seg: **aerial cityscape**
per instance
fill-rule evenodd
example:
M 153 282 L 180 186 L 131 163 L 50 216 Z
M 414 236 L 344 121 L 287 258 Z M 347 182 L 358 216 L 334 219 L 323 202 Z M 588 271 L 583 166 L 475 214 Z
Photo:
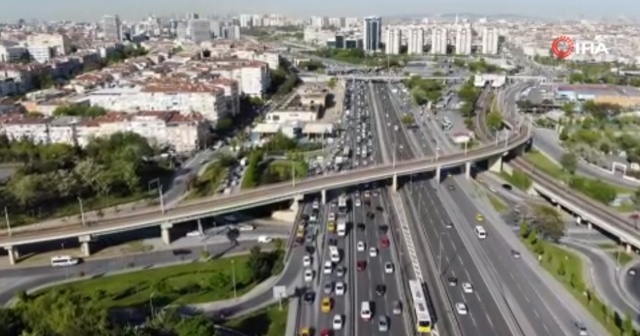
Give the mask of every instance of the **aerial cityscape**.
M 307 7 L 288 2 L 210 6 L 196 0 L 181 4 L 160 1 L 141 12 L 120 0 L 99 4 L 72 1 L 41 4 L 31 0 L 8 4 L 0 15 L 0 260 L 0 336 L 368 336 L 372 335 L 495 336 L 640 336 L 640 23 L 640 5 L 584 2 L 579 11 L 549 3 L 515 5 L 498 0 L 482 5 L 461 1 L 403 15 L 409 3 L 343 3 L 312 3 Z

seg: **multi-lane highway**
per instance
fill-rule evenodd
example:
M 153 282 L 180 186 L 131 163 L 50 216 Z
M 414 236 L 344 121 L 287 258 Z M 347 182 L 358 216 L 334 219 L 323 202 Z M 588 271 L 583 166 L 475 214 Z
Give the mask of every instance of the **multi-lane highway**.
M 449 285 L 447 289 L 452 307 L 457 303 L 466 303 L 468 310 L 468 315 L 456 318 L 464 335 L 475 335 L 478 330 L 494 335 L 514 335 L 509 327 L 478 269 L 474 260 L 455 230 L 447 229 L 447 225 L 452 222 L 434 190 L 434 186 L 427 181 L 422 184 L 416 183 L 410 195 L 406 189 L 404 197 L 409 205 L 409 212 L 413 214 L 416 228 L 414 237 L 419 238 L 422 243 L 427 238 L 430 246 L 437 248 L 435 253 L 440 267 L 440 278 Z M 395 98 L 390 96 L 387 84 L 378 84 L 376 89 L 386 112 L 385 117 L 394 125 L 399 125 L 399 130 L 395 131 L 391 128 L 387 128 L 383 138 L 395 151 L 399 160 L 406 160 L 414 158 L 413 150 L 414 146 L 407 140 L 407 132 L 415 132 L 406 128 L 400 121 L 401 115 L 399 103 Z M 473 288 L 473 293 L 465 293 L 462 287 L 462 282 L 469 282 Z M 450 286 L 449 281 L 451 277 L 456 277 L 456 286 Z M 446 312 L 442 311 L 441 318 L 446 318 Z M 431 291 L 436 290 L 432 283 Z

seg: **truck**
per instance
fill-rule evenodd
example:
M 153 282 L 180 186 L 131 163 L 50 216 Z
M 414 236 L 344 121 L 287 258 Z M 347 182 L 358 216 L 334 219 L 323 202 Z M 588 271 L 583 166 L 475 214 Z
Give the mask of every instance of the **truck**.
M 337 224 L 337 230 L 338 236 L 343 237 L 346 235 L 346 219 L 343 217 L 342 217 L 338 219 Z
M 340 213 L 346 213 L 347 209 L 347 195 L 343 193 L 343 194 L 340 195 L 338 199 L 338 209 Z
M 243 167 L 246 167 L 248 162 L 248 161 L 247 157 L 243 157 L 240 161 L 240 165 Z

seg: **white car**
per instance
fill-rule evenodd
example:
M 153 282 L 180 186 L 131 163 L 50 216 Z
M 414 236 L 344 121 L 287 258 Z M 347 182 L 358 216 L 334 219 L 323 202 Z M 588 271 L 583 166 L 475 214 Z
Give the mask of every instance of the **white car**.
M 465 303 L 456 303 L 455 306 L 456 310 L 459 315 L 467 315 L 468 311 L 467 312 L 467 307 Z
M 326 261 L 323 268 L 323 273 L 326 274 L 331 274 L 333 269 L 333 266 L 331 261 Z
M 334 331 L 335 330 L 341 330 L 343 325 L 343 320 L 341 315 L 335 315 L 333 318 L 332 323 Z
M 263 235 L 261 236 L 259 236 L 257 241 L 259 242 L 257 243 L 271 243 L 273 240 L 273 238 L 269 236 Z
M 376 257 L 378 253 L 378 252 L 377 248 L 373 247 L 372 246 L 369 250 L 369 256 L 372 257 Z
M 255 230 L 255 226 L 252 224 L 241 224 L 237 226 L 237 227 L 239 231 L 251 231 Z
M 318 210 L 319 208 L 319 203 L 318 201 L 314 201 L 312 205 L 312 207 L 314 210 Z
M 311 257 L 309 255 L 305 255 L 303 258 L 303 266 L 306 267 L 310 267 L 312 262 Z
M 473 293 L 473 288 L 471 284 L 466 282 L 462 284 L 462 286 L 464 293 Z
M 201 237 L 203 235 L 202 232 L 201 232 L 197 230 L 193 230 L 195 231 L 191 231 L 186 234 L 186 237 Z
M 387 274 L 392 274 L 394 271 L 394 267 L 392 263 L 390 262 L 386 262 L 384 266 L 384 272 Z
M 307 282 L 312 282 L 313 280 L 313 271 L 309 269 L 308 269 L 304 271 L 304 281 Z
M 364 252 L 365 250 L 365 243 L 363 241 L 359 241 L 357 244 L 357 251 L 360 252 Z
M 328 221 L 335 221 L 336 218 L 335 213 L 331 212 L 330 214 L 329 212 Z
M 342 282 L 337 282 L 335 285 L 335 293 L 337 296 L 341 296 L 345 294 L 345 284 Z
M 360 207 L 362 204 L 360 199 L 356 199 L 355 201 L 355 205 L 356 207 Z

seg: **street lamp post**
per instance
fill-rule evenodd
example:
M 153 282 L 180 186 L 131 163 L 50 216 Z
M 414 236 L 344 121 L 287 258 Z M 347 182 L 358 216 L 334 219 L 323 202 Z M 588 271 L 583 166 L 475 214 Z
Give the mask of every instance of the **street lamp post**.
M 237 289 L 236 282 L 235 271 L 234 260 L 231 260 L 232 272 L 232 279 L 234 295 L 234 299 L 237 299 Z
M 165 209 L 163 191 L 163 186 L 160 182 L 159 178 L 156 178 L 150 181 L 149 180 L 148 186 L 149 190 L 151 189 L 154 183 L 158 192 L 161 209 L 161 211 L 164 215 Z
M 81 218 L 82 226 L 85 227 L 86 227 L 86 221 L 83 204 L 81 197 L 78 196 L 77 198 L 79 203 L 81 214 Z
M 8 236 L 11 236 L 12 234 L 11 228 L 8 211 L 8 209 L 6 206 L 4 207 L 5 219 L 8 232 Z
M 149 301 L 151 314 L 151 317 L 154 318 L 155 314 L 154 310 L 153 299 L 155 295 L 155 292 L 152 292 L 149 297 Z

